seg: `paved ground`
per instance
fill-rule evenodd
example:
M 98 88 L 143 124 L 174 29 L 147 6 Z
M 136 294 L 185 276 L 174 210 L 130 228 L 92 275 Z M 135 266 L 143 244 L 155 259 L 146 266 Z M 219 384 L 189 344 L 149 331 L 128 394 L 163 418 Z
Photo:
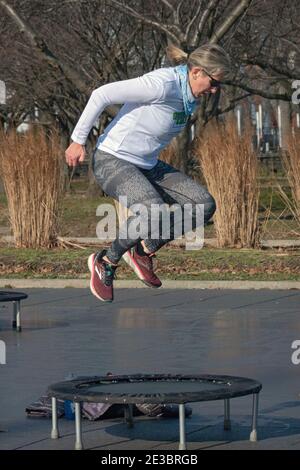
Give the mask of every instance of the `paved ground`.
M 176 290 L 181 289 L 214 289 L 259 290 L 263 289 L 276 290 L 285 290 L 296 289 L 300 290 L 300 281 L 269 281 L 233 280 L 210 281 L 200 280 L 164 280 L 163 285 L 164 289 Z M 0 289 L 13 288 L 17 290 L 39 288 L 55 289 L 74 288 L 80 288 L 84 289 L 89 287 L 89 279 L 35 279 L 37 278 L 22 279 L 0 278 Z M 113 283 L 116 288 L 135 289 L 142 289 L 146 287 L 138 280 L 117 280 Z
M 65 419 L 59 420 L 62 438 L 56 441 L 50 439 L 50 420 L 25 417 L 24 407 L 42 395 L 49 384 L 63 380 L 68 373 L 90 375 L 101 374 L 111 371 L 115 373 L 210 373 L 248 376 L 262 382 L 259 423 L 259 443 L 248 442 L 251 420 L 251 396 L 232 400 L 232 431 L 222 431 L 223 403 L 219 402 L 193 404 L 193 417 L 187 421 L 187 438 L 190 449 L 300 449 L 300 366 L 291 364 L 292 342 L 300 337 L 299 290 L 183 290 L 117 289 L 115 302 L 110 305 L 100 303 L 85 289 L 61 289 L 28 289 L 29 298 L 23 303 L 23 332 L 18 334 L 10 329 L 11 304 L 0 304 L 0 339 L 5 341 L 7 348 L 7 365 L 0 365 L 1 380 L 0 385 L 0 449 L 72 449 L 74 441 L 74 423 Z M 134 429 L 128 429 L 119 419 L 91 422 L 84 420 L 83 424 L 85 449 L 177 449 L 178 421 L 138 418 Z

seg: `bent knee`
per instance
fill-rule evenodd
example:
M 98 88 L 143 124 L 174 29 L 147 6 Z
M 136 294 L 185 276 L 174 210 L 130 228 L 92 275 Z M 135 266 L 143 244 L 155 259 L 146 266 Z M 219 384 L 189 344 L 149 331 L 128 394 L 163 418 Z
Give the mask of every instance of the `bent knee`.
M 205 222 L 206 222 L 211 219 L 211 218 L 214 214 L 216 210 L 216 203 L 214 198 L 209 194 L 209 196 L 207 200 L 205 201 L 204 206 L 204 216 Z

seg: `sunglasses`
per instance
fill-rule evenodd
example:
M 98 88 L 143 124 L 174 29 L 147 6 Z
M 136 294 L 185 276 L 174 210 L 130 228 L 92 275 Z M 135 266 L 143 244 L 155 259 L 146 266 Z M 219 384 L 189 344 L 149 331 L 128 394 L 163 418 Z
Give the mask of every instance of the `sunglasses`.
M 210 86 L 213 88 L 220 88 L 222 83 L 221 82 L 221 81 L 215 79 L 205 70 L 204 69 L 205 74 L 209 77 L 210 81 Z

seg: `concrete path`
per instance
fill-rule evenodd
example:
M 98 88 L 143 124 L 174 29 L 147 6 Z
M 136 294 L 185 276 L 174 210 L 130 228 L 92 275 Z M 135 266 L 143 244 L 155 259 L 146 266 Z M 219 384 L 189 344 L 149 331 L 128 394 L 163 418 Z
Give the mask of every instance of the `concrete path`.
M 162 280 L 162 286 L 161 290 L 168 289 L 181 289 L 185 290 L 190 289 L 226 289 L 247 290 L 252 289 L 256 290 L 267 289 L 274 290 L 283 289 L 287 290 L 292 289 L 300 289 L 300 281 L 251 281 L 241 280 L 233 281 L 216 281 L 186 280 Z M 18 279 L 4 278 L 0 280 L 0 289 L 14 288 L 17 289 L 44 288 L 56 289 L 73 288 L 89 288 L 89 279 L 37 279 L 33 278 L 29 279 Z M 145 285 L 139 280 L 116 280 L 113 285 L 119 289 L 144 289 Z
M 150 373 L 222 374 L 246 376 L 262 381 L 259 421 L 259 443 L 249 443 L 252 401 L 250 396 L 232 400 L 232 431 L 222 431 L 223 402 L 193 403 L 193 417 L 187 421 L 188 449 L 300 449 L 300 365 L 293 365 L 291 358 L 293 341 L 300 340 L 299 291 L 283 290 L 186 290 L 116 289 L 115 302 L 108 305 L 97 301 L 87 289 L 26 289 L 29 296 L 23 303 L 22 314 L 23 331 L 18 334 L 10 329 L 11 304 L 0 304 L 0 340 L 5 341 L 7 349 L 7 365 L 0 365 L 1 378 L 0 387 L 0 449 L 72 449 L 74 444 L 74 422 L 63 419 L 58 420 L 62 436 L 59 440 L 50 440 L 50 421 L 46 419 L 27 418 L 24 411 L 26 406 L 43 394 L 49 384 L 62 380 L 71 372 L 77 375 L 100 375 L 110 371 L 117 374 Z M 178 449 L 178 420 L 137 418 L 134 429 L 128 429 L 120 419 L 91 422 L 84 420 L 83 425 L 85 449 L 154 449 Z

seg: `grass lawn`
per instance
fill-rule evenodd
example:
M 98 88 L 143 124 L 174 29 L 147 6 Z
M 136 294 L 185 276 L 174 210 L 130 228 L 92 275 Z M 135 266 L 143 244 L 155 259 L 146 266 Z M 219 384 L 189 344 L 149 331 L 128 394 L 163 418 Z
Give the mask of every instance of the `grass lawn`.
M 84 182 L 79 180 L 78 182 L 73 182 L 72 192 L 66 194 L 62 202 L 61 211 L 61 224 L 60 235 L 67 237 L 96 237 L 96 226 L 100 219 L 96 214 L 97 206 L 103 203 L 114 203 L 110 197 L 86 198 L 86 188 Z M 261 238 L 266 239 L 279 239 L 300 238 L 300 225 L 295 221 L 274 189 L 264 184 L 261 189 L 259 211 L 259 219 L 261 227 Z M 6 199 L 3 193 L 0 197 L 0 234 L 10 234 L 10 226 Z M 209 238 L 215 238 L 214 224 L 210 224 L 205 229 L 205 236 Z M 268 209 L 272 212 L 268 216 Z
M 259 250 L 215 249 L 207 248 L 197 251 L 187 251 L 182 248 L 169 247 L 161 250 L 157 256 L 158 264 L 157 272 L 162 279 L 213 280 L 300 280 L 300 250 Z M 95 251 L 95 247 L 83 249 L 66 249 L 60 248 L 49 250 L 16 249 L 3 244 L 0 248 L 0 278 L 22 278 L 26 277 L 45 278 L 88 278 L 87 259 L 90 253 Z M 86 184 L 82 181 L 72 182 L 72 191 L 65 195 L 62 205 L 60 235 L 67 237 L 95 237 L 97 224 L 100 218 L 95 215 L 98 204 L 114 202 L 109 198 L 86 198 Z M 274 189 L 268 186 L 267 182 L 263 182 L 260 197 L 259 218 L 262 230 L 261 239 L 283 239 L 300 237 L 300 227 L 287 211 L 282 201 Z M 3 193 L 0 197 L 0 234 L 10 234 L 7 202 Z M 135 274 L 122 261 L 117 272 L 119 279 L 136 279 Z M 210 224 L 205 229 L 205 238 L 215 238 L 214 224 Z M 268 207 L 271 209 L 270 217 L 266 219 Z
M 212 249 L 206 248 L 196 251 L 186 251 L 184 248 L 162 248 L 157 257 L 157 273 L 163 279 L 200 280 L 300 280 L 300 251 L 258 250 Z M 88 278 L 87 258 L 96 248 L 78 249 L 60 249 L 46 250 L 18 249 L 2 246 L 0 250 L 0 278 Z M 117 272 L 119 279 L 136 279 L 135 275 L 125 263 L 121 262 Z

